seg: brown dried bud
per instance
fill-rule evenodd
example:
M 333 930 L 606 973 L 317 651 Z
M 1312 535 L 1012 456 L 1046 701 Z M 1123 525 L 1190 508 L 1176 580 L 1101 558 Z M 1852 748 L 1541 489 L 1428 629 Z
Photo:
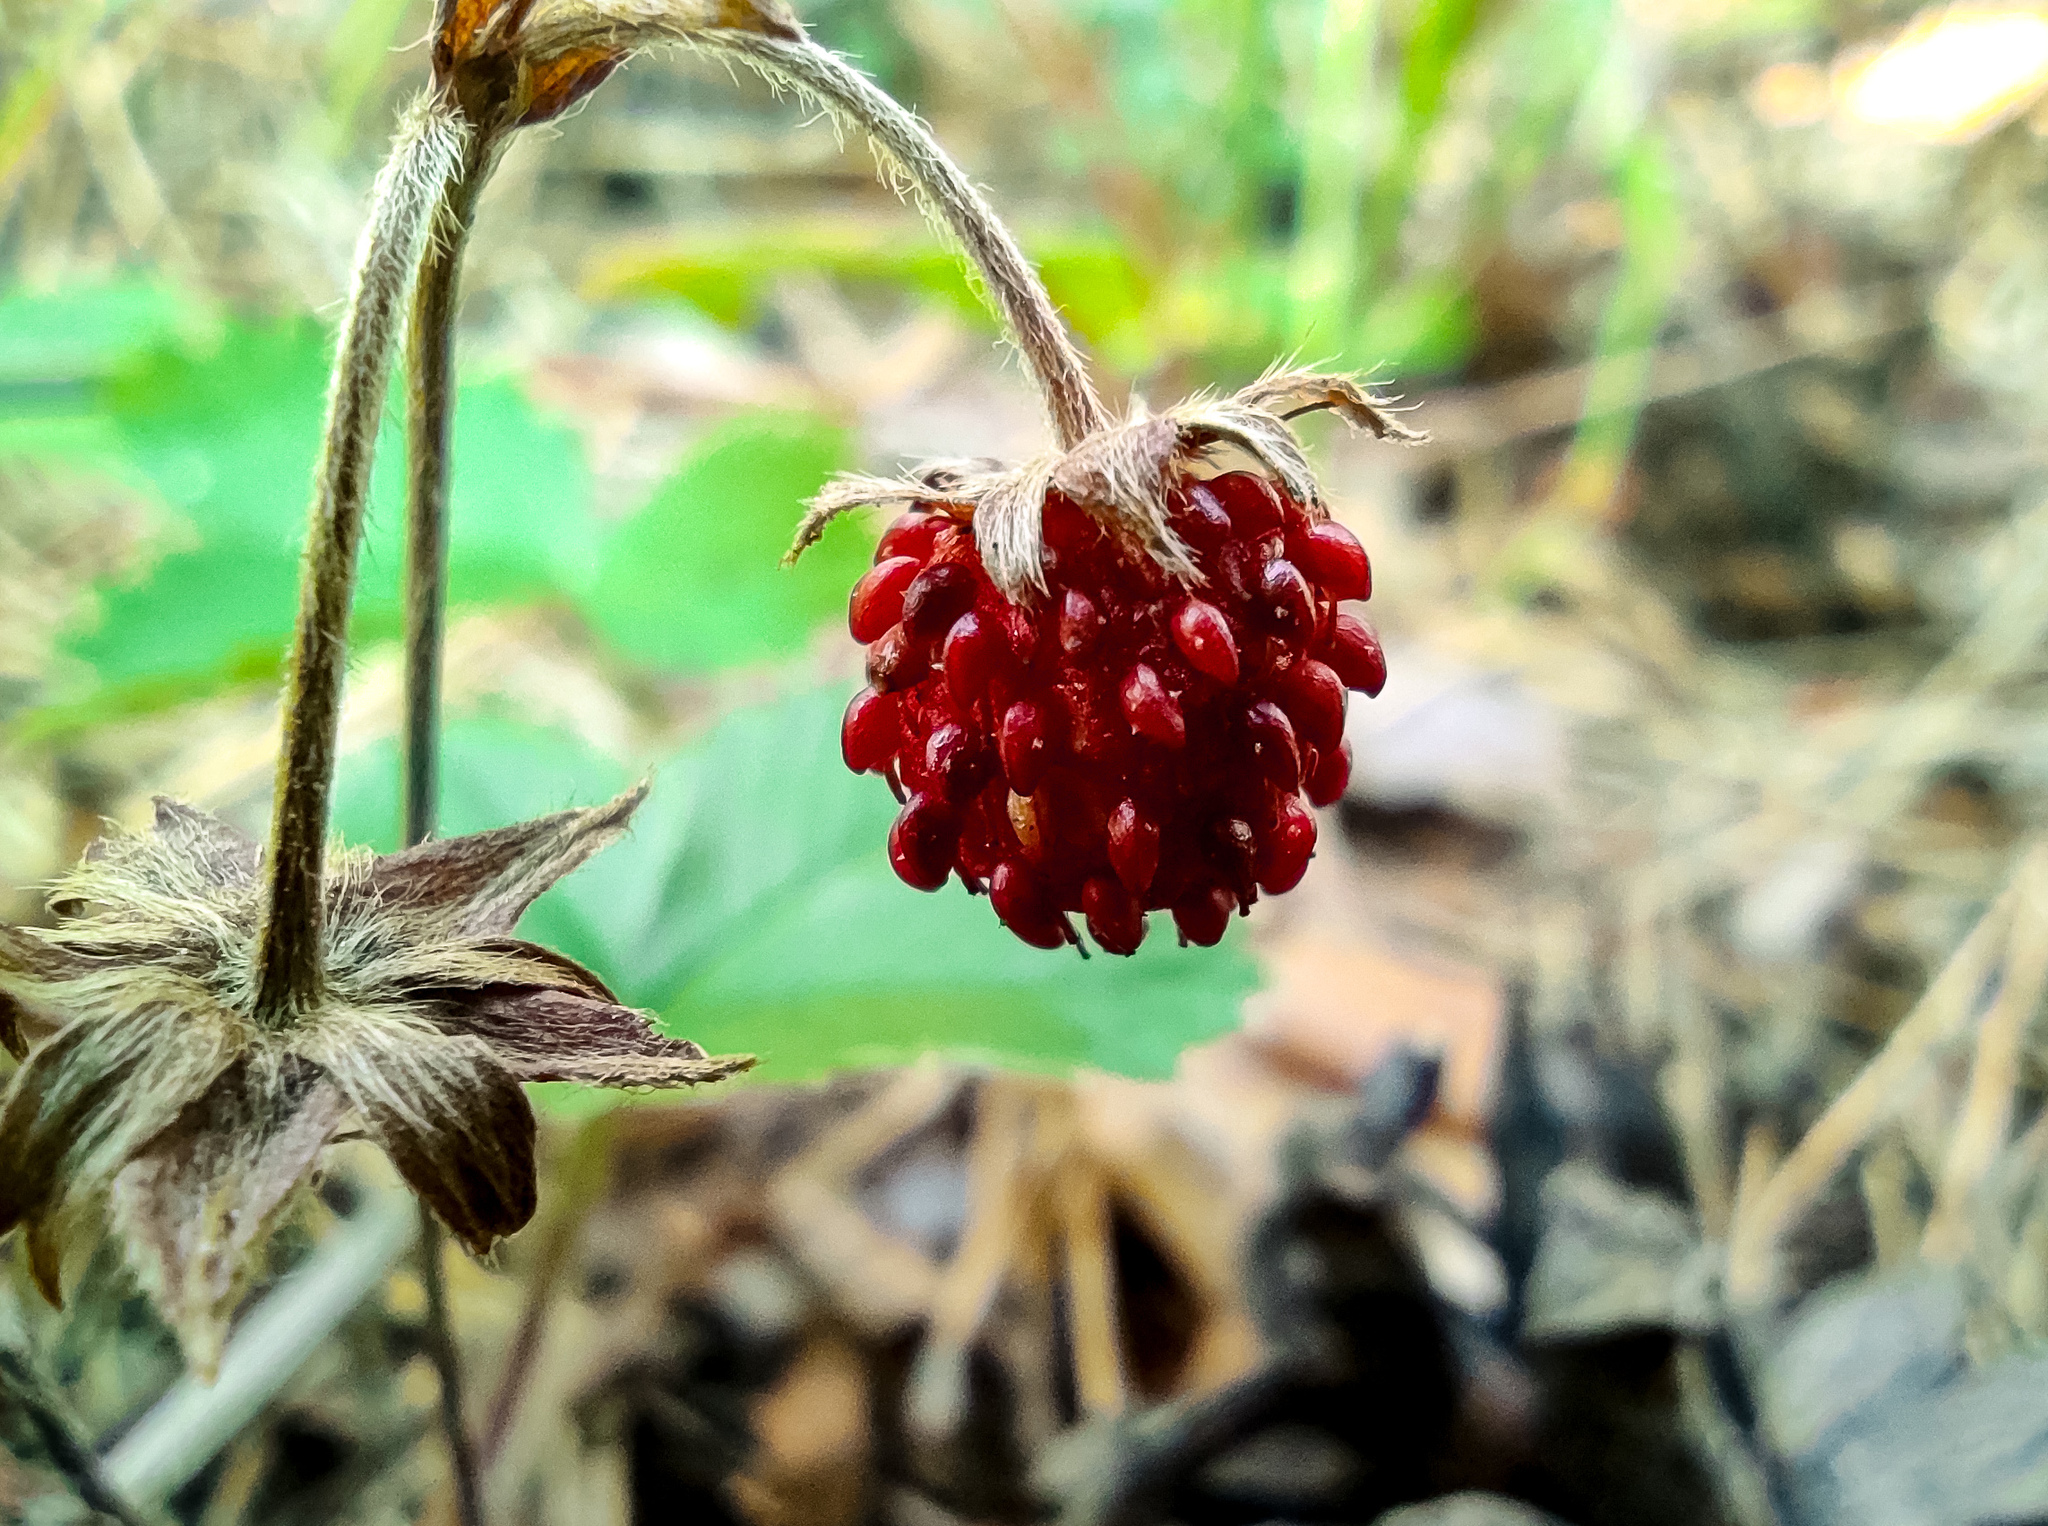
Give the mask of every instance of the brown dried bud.
M 646 1014 L 621 1006 L 599 977 L 566 957 L 511 936 L 518 918 L 538 895 L 623 832 L 645 786 L 608 803 L 380 857 L 358 850 L 336 854 L 326 878 L 323 996 L 280 1022 L 255 1015 L 255 953 L 262 903 L 258 845 L 210 814 L 159 798 L 152 831 L 100 839 L 50 898 L 71 915 L 51 931 L 0 927 L 0 1039 L 24 1059 L 0 1105 L 0 1234 L 24 1225 L 31 1268 L 46 1296 L 58 1301 L 58 1250 L 77 1217 L 104 1195 L 142 1280 L 201 1372 L 210 1371 L 256 1251 L 313 1171 L 322 1148 L 352 1114 L 461 1241 L 478 1254 L 525 1224 L 535 1208 L 534 1118 L 520 1083 L 559 1079 L 622 1087 L 691 1085 L 748 1069 L 751 1056 L 708 1057 L 697 1044 L 662 1037 Z
M 782 0 L 442 0 L 436 18 L 432 61 L 436 82 L 454 97 L 470 121 L 494 129 L 529 125 L 555 118 L 589 94 L 634 52 L 654 45 L 702 43 L 732 33 L 798 41 L 803 35 L 801 26 Z
M 1422 438 L 1392 418 L 1385 404 L 1348 377 L 1277 369 L 1230 398 L 1195 397 L 1154 416 L 1136 405 L 1129 419 L 1084 437 L 1072 449 L 1005 470 L 974 463 L 935 463 L 895 479 L 850 474 L 837 478 L 813 499 L 786 560 L 794 561 L 838 515 L 857 507 L 905 507 L 930 501 L 939 482 L 953 514 L 971 516 L 984 567 L 1000 592 L 1021 603 L 1045 589 L 1042 513 L 1048 494 L 1059 493 L 1183 583 L 1200 581 L 1193 557 L 1170 523 L 1169 492 L 1189 466 L 1233 451 L 1319 518 L 1325 515 L 1318 486 L 1288 421 L 1304 412 L 1331 411 L 1377 438 L 1410 441 Z

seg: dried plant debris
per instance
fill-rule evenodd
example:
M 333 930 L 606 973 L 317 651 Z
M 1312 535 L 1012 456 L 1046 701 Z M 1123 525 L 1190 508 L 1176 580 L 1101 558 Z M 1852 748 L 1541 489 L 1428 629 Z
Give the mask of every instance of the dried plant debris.
M 621 1006 L 600 978 L 568 958 L 511 936 L 519 916 L 541 892 L 623 832 L 644 786 L 609 803 L 387 855 L 341 851 L 326 874 L 323 994 L 313 1004 L 276 1014 L 256 1010 L 254 960 L 262 907 L 258 845 L 215 816 L 160 798 L 151 831 L 102 837 L 51 896 L 62 923 L 52 930 L 0 929 L 0 1036 L 23 1061 L 0 1107 L 0 1233 L 23 1226 L 33 1275 L 48 1298 L 58 1301 L 60 1249 L 90 1205 L 105 1198 L 134 1265 L 199 1370 L 210 1370 L 256 1251 L 351 1114 L 467 1247 L 480 1254 L 527 1222 L 535 1207 L 534 1118 L 519 1083 L 549 1079 L 656 1088 L 713 1081 L 748 1068 L 751 1057 L 709 1057 L 694 1043 L 662 1037 L 646 1014 Z
M 1766 1431 L 1783 1452 L 1801 1520 L 1828 1526 L 1906 1526 L 1910 1523 L 2037 1520 L 2048 1514 L 2048 1358 L 2022 1353 L 1973 1366 L 1965 1343 L 1972 1302 L 1966 1274 L 1921 1266 L 1893 1275 L 1852 1279 L 1810 1299 L 1773 1334 L 1760 1339 L 1760 1393 Z

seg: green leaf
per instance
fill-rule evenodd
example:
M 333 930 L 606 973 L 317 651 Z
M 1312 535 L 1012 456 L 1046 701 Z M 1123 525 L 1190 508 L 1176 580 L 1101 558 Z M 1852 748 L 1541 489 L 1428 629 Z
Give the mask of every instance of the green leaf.
M 318 325 L 300 319 L 263 327 L 228 325 L 211 349 L 160 347 L 107 384 L 103 401 L 123 462 L 156 489 L 177 518 L 167 553 L 141 581 L 103 591 L 98 617 L 67 644 L 98 673 L 97 713 L 125 712 L 277 673 L 296 610 L 299 558 L 325 410 L 330 339 Z M 501 378 L 463 385 L 457 396 L 450 509 L 450 597 L 458 605 L 573 594 L 595 572 L 597 539 L 579 443 L 572 430 L 539 417 L 514 382 Z M 358 639 L 395 633 L 399 624 L 404 476 L 401 414 L 396 395 L 386 410 L 354 611 Z
M 1215 950 L 1177 948 L 1169 921 L 1157 916 L 1148 946 L 1132 960 L 1028 949 L 998 925 L 986 901 L 953 886 L 931 896 L 908 889 L 888 869 L 884 842 L 897 806 L 880 780 L 848 774 L 837 754 L 841 694 L 819 691 L 735 715 L 703 742 L 660 770 L 632 833 L 539 901 L 520 930 L 597 968 L 629 1001 L 662 1011 L 666 1027 L 716 1050 L 757 1052 L 769 1079 L 796 1080 L 844 1066 L 902 1060 L 935 1048 L 1047 1069 L 1083 1064 L 1146 1077 L 1167 1074 L 1183 1047 L 1233 1027 L 1255 971 L 1233 939 Z M 450 833 L 478 829 L 562 806 L 601 800 L 623 783 L 624 771 L 563 738 L 492 721 L 451 726 L 443 749 L 443 826 Z M 397 816 L 396 749 L 387 744 L 346 761 L 337 795 L 337 823 L 350 839 L 389 845 Z
M 805 502 L 846 458 L 843 432 L 814 416 L 741 417 L 714 431 L 700 443 L 644 509 L 614 533 L 583 609 L 592 625 L 622 653 L 646 665 L 671 670 L 705 670 L 795 652 L 807 642 L 815 625 L 842 614 L 849 587 L 865 569 L 872 543 L 859 525 L 842 520 L 791 569 L 780 565 Z

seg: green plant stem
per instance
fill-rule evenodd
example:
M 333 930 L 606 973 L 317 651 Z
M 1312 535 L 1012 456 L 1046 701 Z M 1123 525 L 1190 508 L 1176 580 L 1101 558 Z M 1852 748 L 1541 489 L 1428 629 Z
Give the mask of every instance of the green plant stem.
M 365 515 L 373 454 L 399 325 L 432 214 L 459 173 L 470 132 L 444 104 L 424 96 L 409 109 L 376 189 L 371 216 L 358 249 L 356 273 L 338 349 L 303 569 L 267 858 L 269 885 L 256 955 L 255 1010 L 259 1021 L 282 1028 L 319 1001 L 323 986 L 324 857 L 347 653 L 347 626 Z
M 414 294 L 408 337 L 408 488 L 406 526 L 404 672 L 402 733 L 405 845 L 423 842 L 437 831 L 441 672 L 445 630 L 448 500 L 454 393 L 453 337 L 462 258 L 478 197 L 494 156 L 491 134 L 478 130 L 468 136 L 459 173 L 449 184 L 429 239 Z M 418 1267 L 427 1298 L 426 1345 L 438 1375 L 440 1425 L 446 1442 L 459 1526 L 482 1526 L 483 1512 L 477 1455 L 466 1424 L 463 1377 L 450 1319 L 443 1264 L 445 1234 L 430 1206 L 419 1200 Z

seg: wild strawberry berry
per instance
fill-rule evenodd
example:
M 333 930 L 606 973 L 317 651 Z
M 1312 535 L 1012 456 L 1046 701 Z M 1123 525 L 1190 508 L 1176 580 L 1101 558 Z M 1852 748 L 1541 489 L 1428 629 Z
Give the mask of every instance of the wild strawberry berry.
M 1329 638 L 1319 653 L 1345 686 L 1376 698 L 1387 680 L 1385 658 L 1377 635 L 1367 623 L 1352 615 L 1340 613 L 1335 616 Z
M 1312 805 L 1326 807 L 1335 804 L 1343 795 L 1348 785 L 1353 761 L 1351 746 L 1348 741 L 1338 749 L 1317 754 L 1305 770 L 1303 784 L 1304 792 Z
M 856 773 L 880 770 L 895 757 L 900 741 L 899 701 L 894 695 L 880 694 L 871 688 L 864 688 L 855 695 L 846 712 L 842 728 L 842 750 L 847 767 Z
M 934 796 L 923 793 L 912 795 L 893 825 L 888 843 L 891 865 L 900 878 L 917 889 L 934 891 L 943 886 L 953 866 L 957 845 L 955 814 L 949 805 Z
M 869 645 L 869 683 L 848 708 L 841 739 L 849 768 L 883 773 L 906 799 L 888 841 L 891 864 L 907 884 L 934 890 L 956 872 L 1024 943 L 1050 949 L 1077 940 L 1075 914 L 1104 951 L 1128 955 L 1145 940 L 1147 911 L 1170 910 L 1182 942 L 1211 946 L 1260 893 L 1282 893 L 1302 880 L 1317 839 L 1312 807 L 1337 800 L 1352 767 L 1343 733 L 1347 686 L 1375 694 L 1386 676 L 1377 636 L 1338 603 L 1370 592 L 1370 565 L 1355 538 L 1252 472 L 1172 483 L 1166 522 L 1191 552 L 1199 582 L 1179 579 L 1056 490 L 1045 495 L 1042 517 L 1044 595 L 1013 603 L 991 583 L 961 506 L 920 505 L 891 523 L 849 605 L 849 626 Z
M 854 639 L 865 644 L 876 641 L 902 618 L 905 589 L 922 569 L 921 561 L 911 556 L 895 556 L 878 563 L 856 583 L 849 605 L 849 626 Z

